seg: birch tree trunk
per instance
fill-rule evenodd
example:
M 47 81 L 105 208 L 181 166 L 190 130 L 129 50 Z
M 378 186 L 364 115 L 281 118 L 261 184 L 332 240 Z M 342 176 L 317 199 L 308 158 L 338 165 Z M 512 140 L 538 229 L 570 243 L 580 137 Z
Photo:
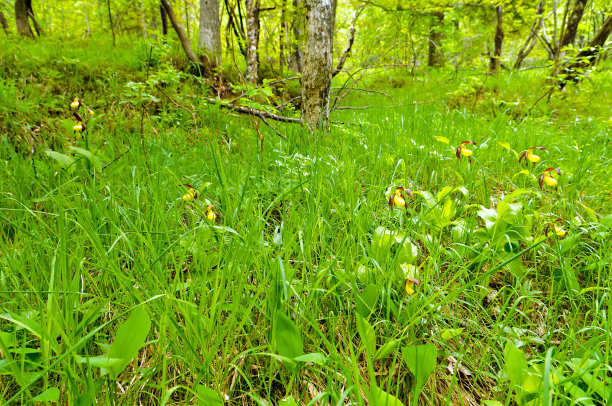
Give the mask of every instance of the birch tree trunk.
M 329 99 L 332 75 L 333 37 L 333 5 L 331 0 L 306 0 L 308 16 L 304 61 L 301 79 L 301 116 L 302 124 L 313 130 L 320 126 L 326 126 L 329 120 Z
M 253 84 L 258 84 L 259 53 L 259 34 L 260 26 L 259 11 L 260 0 L 246 0 L 247 16 L 247 72 L 246 76 L 248 81 Z
M 221 43 L 220 30 L 219 7 L 218 0 L 200 0 L 200 16 L 199 39 L 199 44 L 198 48 L 200 53 L 209 60 L 209 64 L 214 67 L 221 63 Z
M 34 38 L 34 35 L 29 23 L 28 10 L 26 0 L 15 0 L 15 16 L 17 32 L 19 35 Z

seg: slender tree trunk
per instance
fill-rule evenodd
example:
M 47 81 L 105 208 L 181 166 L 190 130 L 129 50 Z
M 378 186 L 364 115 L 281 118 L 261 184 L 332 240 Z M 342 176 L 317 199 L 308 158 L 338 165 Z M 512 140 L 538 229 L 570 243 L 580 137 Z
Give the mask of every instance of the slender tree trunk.
M 514 69 L 519 70 L 524 60 L 534 48 L 537 42 L 537 36 L 541 26 L 542 15 L 544 11 L 544 2 L 540 1 L 537 7 L 537 14 L 533 26 L 527 39 L 524 44 L 520 49 L 517 55 L 517 58 L 514 65 Z
M 282 76 L 283 72 L 283 67 L 285 63 L 284 57 L 286 37 L 287 38 L 288 27 L 286 19 L 286 14 L 287 0 L 282 0 L 281 6 L 280 23 L 279 50 L 279 70 Z
M 34 38 L 34 35 L 31 28 L 29 23 L 28 10 L 26 0 L 15 0 L 15 16 L 17 32 L 19 35 Z
M 214 67 L 221 63 L 221 42 L 220 31 L 219 6 L 218 0 L 200 0 L 200 17 L 199 40 L 199 45 L 198 47 L 201 54 L 208 59 L 210 65 Z
M 501 67 L 501 56 L 504 36 L 503 27 L 503 11 L 501 6 L 497 6 L 496 9 L 497 22 L 495 35 L 494 42 L 495 47 L 494 49 L 494 53 L 490 60 L 490 71 L 493 72 L 499 71 Z
M 0 24 L 2 27 L 6 35 L 8 35 L 10 34 L 9 30 L 9 26 L 7 21 L 5 17 L 3 12 L 0 9 Z
M 307 0 L 306 4 L 308 13 L 307 34 L 305 49 L 304 65 L 301 78 L 301 94 L 302 98 L 301 113 L 302 124 L 313 130 L 320 126 L 327 126 L 329 119 L 329 99 L 332 75 L 333 37 L 333 5 L 331 0 Z
M 578 81 L 584 71 L 595 64 L 598 56 L 602 51 L 607 39 L 612 32 L 612 15 L 608 16 L 608 17 L 595 36 L 589 43 L 576 57 L 574 62 L 566 66 L 563 70 L 564 78 L 559 80 L 558 84 L 560 88 L 564 87 L 567 81 Z
M 84 2 L 81 2 L 82 9 L 84 18 L 86 23 L 87 29 L 87 31 L 85 35 L 88 36 L 91 34 L 90 24 L 89 21 L 84 4 Z
M 113 40 L 113 47 L 115 46 L 116 42 L 114 25 L 111 8 L 110 0 L 107 0 L 107 4 L 109 17 L 110 26 L 112 34 Z
M 161 23 L 162 35 L 167 35 L 168 31 L 168 23 L 167 14 L 165 10 L 164 5 L 160 3 L 160 15 Z
M 258 80 L 259 58 L 259 48 L 260 20 L 259 16 L 260 8 L 259 10 L 260 0 L 246 0 L 247 16 L 247 72 L 246 76 L 248 81 L 253 84 L 257 84 Z
M 31 20 L 35 30 L 37 36 L 41 36 L 42 34 L 42 29 L 35 17 L 34 12 L 32 6 L 32 1 L 30 0 L 26 0 L 26 4 L 28 15 L 28 16 Z
M 204 65 L 197 59 L 195 54 L 192 49 L 190 42 L 185 33 L 182 27 L 178 22 L 173 12 L 173 10 L 168 0 L 161 0 L 161 3 L 164 9 L 166 14 L 178 36 L 182 47 L 189 61 L 193 63 L 198 66 L 202 73 L 207 74 L 209 73 Z
M 444 39 L 444 35 L 441 31 L 444 19 L 444 15 L 441 11 L 432 13 L 433 17 L 430 27 L 429 35 L 428 58 L 428 66 L 433 67 L 440 67 L 444 66 L 444 54 L 442 48 L 442 40 Z
M 291 24 L 291 28 L 292 37 L 289 41 L 288 48 L 291 50 L 288 59 L 288 66 L 292 71 L 300 73 L 302 72 L 303 66 L 304 53 L 300 45 L 302 41 L 303 32 L 302 27 L 302 13 L 301 0 L 292 0 L 293 11 L 293 19 Z
M 352 20 L 351 25 L 349 29 L 349 38 L 347 46 L 339 60 L 337 65 L 332 74 L 332 77 L 334 77 L 341 72 L 347 59 L 351 52 L 355 37 L 355 30 L 356 32 L 355 26 L 357 19 L 363 10 L 366 5 L 362 5 L 358 10 L 356 10 Z
M 189 13 L 189 2 L 188 0 L 184 0 L 184 11 L 185 15 L 186 31 L 187 37 L 190 38 L 190 29 L 189 22 L 190 18 Z

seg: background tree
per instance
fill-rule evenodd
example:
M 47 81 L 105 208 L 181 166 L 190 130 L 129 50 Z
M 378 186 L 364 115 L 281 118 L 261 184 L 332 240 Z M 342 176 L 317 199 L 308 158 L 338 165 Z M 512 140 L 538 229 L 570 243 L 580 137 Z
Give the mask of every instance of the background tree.
M 28 0 L 15 0 L 15 16 L 17 32 L 19 35 L 34 38 L 34 34 L 30 26 L 29 19 L 29 15 Z M 31 9 L 31 0 L 29 3 Z
M 207 59 L 210 66 L 215 67 L 221 63 L 221 43 L 220 30 L 221 28 L 219 16 L 219 5 L 218 0 L 200 0 L 200 19 L 198 48 L 202 56 Z

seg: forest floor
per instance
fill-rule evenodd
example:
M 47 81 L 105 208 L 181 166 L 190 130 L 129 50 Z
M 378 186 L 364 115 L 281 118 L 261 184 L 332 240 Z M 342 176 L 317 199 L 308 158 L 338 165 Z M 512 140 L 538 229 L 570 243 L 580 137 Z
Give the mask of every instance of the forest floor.
M 612 246 L 611 116 L 612 78 L 608 69 L 547 98 L 550 87 L 542 70 L 484 75 L 466 71 L 370 71 L 349 95 L 332 98 L 333 112 L 330 133 L 309 134 L 298 125 L 261 121 L 224 110 L 208 100 L 217 94 L 206 81 L 175 69 L 183 67 L 174 47 L 137 45 L 29 43 L 1 38 L 0 47 L 0 403 L 35 401 L 68 404 L 156 404 L 361 405 L 456 404 L 468 405 L 587 404 L 603 405 L 612 402 L 611 270 Z M 284 81 L 276 86 L 225 91 L 236 96 L 245 90 L 252 99 L 238 99 L 240 104 L 264 108 L 270 100 L 289 100 L 298 84 Z M 88 130 L 78 133 L 70 104 L 76 96 L 83 102 L 76 110 Z M 333 94 L 344 94 L 346 76 L 335 80 Z

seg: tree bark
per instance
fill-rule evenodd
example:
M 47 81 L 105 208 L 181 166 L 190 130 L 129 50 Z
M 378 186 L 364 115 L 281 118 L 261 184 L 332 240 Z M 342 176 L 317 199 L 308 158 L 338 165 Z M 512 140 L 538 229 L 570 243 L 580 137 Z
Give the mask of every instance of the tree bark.
M 567 25 L 564 31 L 559 48 L 556 52 L 561 55 L 563 53 L 562 49 L 567 46 L 574 43 L 576 37 L 578 26 L 582 18 L 586 4 L 588 0 L 576 0 L 571 14 L 567 22 Z
M 537 8 L 537 14 L 533 26 L 527 39 L 524 44 L 520 49 L 517 55 L 517 58 L 514 65 L 514 69 L 519 70 L 524 60 L 534 48 L 537 42 L 537 36 L 540 29 L 541 25 L 542 16 L 544 11 L 544 1 L 539 1 Z
M 301 79 L 301 94 L 302 98 L 301 113 L 302 124 L 313 130 L 318 127 L 327 125 L 329 121 L 329 99 L 332 75 L 333 35 L 333 5 L 331 0 L 306 0 L 308 16 L 304 64 Z
M 161 21 L 162 35 L 167 35 L 168 31 L 168 26 L 167 15 L 163 4 L 160 3 L 160 17 Z
M 248 81 L 253 84 L 258 84 L 259 55 L 259 38 L 260 24 L 259 11 L 260 0 L 246 0 L 247 16 L 247 72 L 246 76 Z
M 202 73 L 207 74 L 209 73 L 206 68 L 197 58 L 191 47 L 190 42 L 185 33 L 182 27 L 178 22 L 173 12 L 173 10 L 168 0 L 161 0 L 161 3 L 167 16 L 179 38 L 182 47 L 189 61 L 193 63 L 198 66 Z
M 441 46 L 444 35 L 441 30 L 443 24 L 444 16 L 443 12 L 432 12 L 433 18 L 430 27 L 429 35 L 428 58 L 428 67 L 444 67 L 444 55 Z
M 116 44 L 116 41 L 114 25 L 111 8 L 110 0 L 107 0 L 107 4 L 109 17 L 109 21 L 112 34 L 113 42 L 113 48 Z
M 291 25 L 291 30 L 292 38 L 287 40 L 289 43 L 287 47 L 290 51 L 287 64 L 290 69 L 295 72 L 301 73 L 303 69 L 304 52 L 300 45 L 302 41 L 303 27 L 301 0 L 293 0 L 292 3 L 293 8 L 292 13 L 293 19 Z
M 612 32 L 612 15 L 608 16 L 608 17 L 595 36 L 583 50 L 573 59 L 575 62 L 569 64 L 563 69 L 564 79 L 559 80 L 558 84 L 560 88 L 564 87 L 567 81 L 578 81 L 584 71 L 595 64 L 598 56 L 601 52 L 606 41 Z
M 34 35 L 30 26 L 29 22 L 28 9 L 27 5 L 26 0 L 15 0 L 15 16 L 17 32 L 19 35 L 34 38 Z
M 490 71 L 495 72 L 499 71 L 501 67 L 501 57 L 503 41 L 504 37 L 503 26 L 503 11 L 501 5 L 496 7 L 497 22 L 494 41 L 495 48 L 494 49 L 494 53 L 490 60 Z
M 5 17 L 3 12 L 0 9 L 0 24 L 2 27 L 6 35 L 10 35 L 8 23 Z
M 41 36 L 42 34 L 42 29 L 35 17 L 34 12 L 32 6 L 32 0 L 26 0 L 26 4 L 28 15 L 28 16 L 31 20 L 35 30 L 37 36 Z
M 199 45 L 198 47 L 201 54 L 208 59 L 210 65 L 214 67 L 221 63 L 221 42 L 220 31 L 219 6 L 218 0 L 200 0 L 200 17 L 199 40 Z

